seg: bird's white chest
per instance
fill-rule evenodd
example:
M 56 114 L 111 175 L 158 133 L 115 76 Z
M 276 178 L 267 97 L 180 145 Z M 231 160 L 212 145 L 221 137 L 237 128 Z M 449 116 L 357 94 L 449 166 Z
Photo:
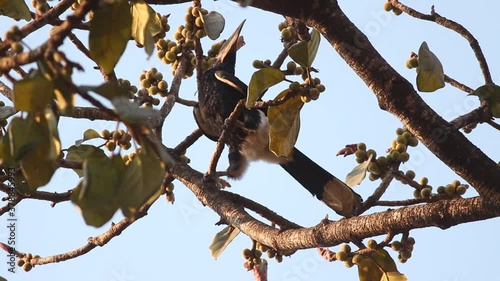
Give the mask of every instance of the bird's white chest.
M 241 147 L 241 153 L 245 156 L 248 161 L 254 161 L 261 160 L 272 163 L 282 163 L 286 162 L 285 159 L 281 159 L 277 157 L 274 153 L 269 150 L 269 123 L 267 118 L 262 111 L 260 112 L 261 116 L 261 122 L 256 130 L 249 130 L 248 135 L 243 143 Z

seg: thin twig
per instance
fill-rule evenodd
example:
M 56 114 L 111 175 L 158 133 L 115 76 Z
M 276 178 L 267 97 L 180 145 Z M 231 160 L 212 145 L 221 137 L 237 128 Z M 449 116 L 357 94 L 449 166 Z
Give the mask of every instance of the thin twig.
M 301 226 L 293 222 L 286 219 L 267 207 L 245 197 L 241 196 L 237 194 L 226 191 L 221 191 L 227 194 L 231 201 L 236 204 L 240 205 L 245 208 L 249 209 L 255 212 L 264 218 L 277 225 L 282 229 L 296 229 L 301 228 Z
M 8 200 L 10 201 L 4 206 L 0 208 L 0 215 L 1 217 L 4 213 L 8 212 L 22 200 L 22 197 L 18 196 L 15 196 L 12 200 Z
M 48 48 L 56 48 L 62 44 L 64 40 L 69 34 L 75 25 L 81 22 L 84 17 L 91 9 L 92 2 L 88 1 L 84 1 L 73 14 L 68 16 L 66 21 L 54 32 L 46 42 L 37 48 L 28 52 L 24 52 L 12 57 L 6 57 L 0 58 L 0 72 L 7 73 L 12 68 L 34 62 L 42 57 Z M 21 29 L 21 32 L 23 37 L 46 24 L 49 16 L 53 17 L 57 17 L 67 9 L 75 0 L 64 0 L 51 9 L 43 16 L 38 19 L 31 22 Z M 10 39 L 0 43 L 0 53 L 4 52 L 10 44 Z
M 453 86 L 463 91 L 468 93 L 472 93 L 474 90 L 471 88 L 455 80 L 447 75 L 445 75 L 445 82 L 448 83 Z
M 474 53 L 479 64 L 481 70 L 483 74 L 486 84 L 492 83 L 492 79 L 487 62 L 479 44 L 477 40 L 465 27 L 458 23 L 452 20 L 443 17 L 434 11 L 434 6 L 432 6 L 431 14 L 424 14 L 413 9 L 401 3 L 397 0 L 390 0 L 391 4 L 396 8 L 402 11 L 415 18 L 434 22 L 444 27 L 452 30 L 456 32 L 466 39 L 469 43 Z
M 176 154 L 181 154 L 181 152 L 184 152 L 195 142 L 203 135 L 203 132 L 200 130 L 202 129 L 197 128 L 188 136 L 174 148 L 173 153 Z
M 481 106 L 472 111 L 468 113 L 458 117 L 451 121 L 450 122 L 451 125 L 457 130 L 471 124 L 474 124 L 487 122 L 491 120 L 492 116 L 490 109 L 486 106 L 481 105 Z
M 56 255 L 45 257 L 34 257 L 28 261 L 33 265 L 40 265 L 59 262 L 68 260 L 76 258 L 85 254 L 89 252 L 98 246 L 101 247 L 108 243 L 109 241 L 118 236 L 127 228 L 133 223 L 148 214 L 147 212 L 151 205 L 145 205 L 138 210 L 135 215 L 135 219 L 131 220 L 127 218 L 122 219 L 121 221 L 117 223 L 112 225 L 107 231 L 95 237 L 89 238 L 86 244 L 79 248 L 68 252 Z M 25 254 L 16 250 L 16 255 L 20 258 L 24 258 Z M 5 248 L 5 244 L 0 242 L 0 248 L 8 251 L 9 247 Z
M 381 197 L 385 192 L 389 186 L 396 174 L 398 169 L 399 165 L 390 168 L 385 174 L 378 188 L 374 191 L 372 195 L 367 198 L 367 199 L 358 210 L 357 215 L 361 214 L 375 205 L 375 204 Z
M 30 22 L 20 28 L 20 33 L 21 39 L 25 37 L 31 33 L 43 27 L 52 20 L 59 17 L 62 14 L 68 10 L 68 8 L 77 0 L 62 0 L 56 5 L 37 19 Z M 5 52 L 10 46 L 12 42 L 10 40 L 4 39 L 6 40 L 0 43 L 0 53 Z M 65 22 L 60 22 L 62 26 Z
M 245 103 L 245 99 L 241 99 L 238 103 L 228 118 L 227 118 L 225 123 L 226 127 L 223 131 L 218 140 L 216 148 L 210 162 L 208 171 L 208 175 L 212 175 L 215 174 L 217 164 L 225 145 L 230 134 L 234 128 L 237 119 L 240 113 L 243 108 Z
M 500 131 L 500 124 L 498 124 L 491 120 L 489 120 L 485 122 L 490 125 L 492 127 Z

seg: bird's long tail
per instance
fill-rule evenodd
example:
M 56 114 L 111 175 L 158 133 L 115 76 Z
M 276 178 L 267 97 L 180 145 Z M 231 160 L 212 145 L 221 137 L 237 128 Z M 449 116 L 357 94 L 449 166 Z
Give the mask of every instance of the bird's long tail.
M 341 215 L 348 217 L 355 215 L 357 209 L 362 201 L 361 197 L 343 182 L 324 169 L 297 149 L 294 147 L 293 155 L 293 159 L 285 164 L 280 165 L 306 189 L 336 212 Z

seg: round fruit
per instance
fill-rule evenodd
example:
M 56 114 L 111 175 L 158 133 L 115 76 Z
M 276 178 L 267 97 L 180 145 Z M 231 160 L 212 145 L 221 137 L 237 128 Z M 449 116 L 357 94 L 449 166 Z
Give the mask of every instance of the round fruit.
M 392 11 L 396 16 L 398 16 L 402 14 L 402 10 L 401 10 L 397 8 L 393 8 Z
M 367 148 L 365 143 L 358 143 L 357 145 L 357 149 L 360 150 L 366 150 L 366 148 Z
M 377 249 L 378 244 L 375 240 L 371 239 L 367 242 L 367 247 L 370 249 L 374 250 Z
M 294 73 L 296 75 L 302 75 L 304 73 L 304 69 L 300 66 L 299 66 L 295 68 Z
M 388 2 L 385 2 L 383 6 L 384 10 L 388 12 L 392 10 L 393 8 L 393 6 L 391 2 L 387 1 Z
M 161 80 L 158 84 L 157 86 L 160 91 L 166 91 L 168 87 L 168 83 L 164 80 Z
M 111 136 L 111 134 L 109 130 L 105 129 L 101 131 L 101 137 L 104 139 L 109 139 Z
M 312 88 L 310 89 L 309 90 L 309 96 L 310 96 L 312 100 L 317 100 L 319 98 L 320 92 L 317 88 Z
M 425 198 L 429 198 L 431 196 L 431 192 L 432 194 L 431 188 L 426 187 L 424 188 L 420 191 L 421 195 L 421 197 Z
M 365 160 L 368 158 L 367 153 L 365 150 L 358 150 L 358 152 L 357 150 L 355 154 L 356 158 L 357 158 Z
M 288 28 L 284 28 L 286 29 L 281 30 L 281 36 L 283 40 L 288 41 L 291 39 L 292 35 L 292 33 L 290 29 Z
M 399 251 L 403 248 L 403 244 L 399 241 L 393 241 L 391 244 L 391 248 L 395 251 Z
M 281 31 L 287 27 L 289 25 L 285 22 L 281 22 L 278 24 L 278 28 L 280 32 Z
M 339 251 L 337 252 L 336 253 L 336 259 L 342 261 L 343 261 L 347 260 L 348 256 L 348 253 L 344 251 Z
M 406 171 L 406 176 L 411 179 L 414 179 L 416 175 L 414 171 L 413 170 L 410 170 Z
M 293 91 L 299 91 L 301 87 L 299 83 L 297 82 L 293 82 L 289 85 L 289 89 Z
M 407 259 L 411 258 L 412 253 L 408 249 L 404 249 L 400 251 L 401 258 L 405 260 L 409 260 Z
M 291 61 L 289 62 L 288 62 L 286 66 L 287 70 L 287 71 L 294 72 L 296 67 L 298 66 L 294 63 L 296 62 Z
M 456 187 L 450 184 L 446 185 L 445 189 L 445 193 L 449 196 L 451 196 L 455 195 L 456 191 Z
M 349 253 L 351 252 L 351 248 L 349 244 L 343 244 L 340 249 L 342 251 L 347 252 L 345 253 Z
M 116 148 L 116 143 L 112 141 L 107 141 L 109 142 L 106 142 L 105 146 L 107 150 L 111 152 L 115 150 Z
M 458 185 L 460 186 L 456 187 L 456 192 L 458 195 L 462 195 L 465 194 L 466 190 L 467 190 L 467 186 L 465 185 Z

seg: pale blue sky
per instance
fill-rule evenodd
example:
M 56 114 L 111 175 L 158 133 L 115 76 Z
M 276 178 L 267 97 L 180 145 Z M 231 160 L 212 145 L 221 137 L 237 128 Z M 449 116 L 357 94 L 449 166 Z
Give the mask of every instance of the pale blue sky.
M 214 225 L 219 216 L 201 205 L 186 187 L 175 181 L 175 204 L 171 205 L 161 198 L 151 207 L 148 216 L 138 221 L 106 245 L 78 258 L 60 263 L 38 266 L 27 274 L 18 268 L 16 275 L 6 273 L 5 254 L 1 254 L 0 275 L 12 280 L 136 281 L 149 280 L 253 280 L 252 273 L 244 271 L 241 251 L 252 244 L 247 237 L 240 235 L 216 261 L 211 258 L 208 248 L 214 235 L 222 228 Z M 327 88 L 318 101 L 307 104 L 301 114 L 301 132 L 297 146 L 324 167 L 342 179 L 355 165 L 355 159 L 335 157 L 335 153 L 345 145 L 362 141 L 381 154 L 390 144 L 400 123 L 395 117 L 379 109 L 374 95 L 323 39 L 315 65 L 321 71 L 318 75 Z M 405 67 L 405 62 L 411 51 L 416 52 L 424 39 L 443 64 L 445 73 L 472 88 L 482 85 L 483 81 L 478 65 L 468 43 L 460 36 L 433 23 L 415 20 L 406 15 L 395 16 L 382 10 L 383 1 L 345 1 L 339 1 L 347 16 L 369 37 L 371 42 L 393 67 L 414 84 L 416 72 Z M 411 231 L 416 243 L 412 258 L 405 264 L 398 263 L 398 268 L 412 280 L 444 281 L 489 280 L 496 277 L 499 220 L 493 220 L 457 226 L 445 231 L 433 228 Z M 88 237 L 97 235 L 108 229 L 109 224 L 97 229 L 85 225 L 77 209 L 70 202 L 62 203 L 51 209 L 48 202 L 25 200 L 17 207 L 18 224 L 17 241 L 19 250 L 45 256 L 70 251 L 85 244 Z M 263 163 L 253 163 L 242 180 L 233 182 L 230 190 L 269 206 L 280 214 L 304 226 L 316 225 L 327 213 L 333 220 L 339 217 L 314 198 L 279 167 Z M 226 29 L 222 35 L 226 38 L 243 19 L 248 19 L 242 32 L 247 45 L 239 51 L 236 74 L 244 81 L 248 81 L 252 73 L 251 62 L 255 59 L 273 59 L 282 50 L 277 25 L 283 17 L 251 8 L 241 8 L 228 1 L 202 1 L 205 8 L 223 13 L 226 18 Z M 500 59 L 498 48 L 498 3 L 484 0 L 471 3 L 420 0 L 406 2 L 422 12 L 429 12 L 431 4 L 435 4 L 437 12 L 464 25 L 480 41 L 495 82 L 500 82 L 497 63 Z M 324 280 L 357 280 L 357 269 L 346 269 L 341 262 L 328 263 L 319 257 L 316 249 L 298 252 L 280 264 L 269 260 L 269 281 Z M 418 177 L 427 176 L 431 185 L 436 187 L 450 182 L 458 177 L 420 144 L 409 151 L 412 157 L 401 169 L 415 169 Z M 478 100 L 446 84 L 444 89 L 422 96 L 428 103 L 448 121 L 478 106 Z M 131 41 L 116 70 L 117 75 L 138 84 L 139 71 L 155 66 L 171 80 L 171 67 L 162 64 L 154 55 L 150 60 Z M 196 128 L 190 109 L 177 104 L 165 124 L 163 140 L 167 146 L 173 146 Z M 68 148 L 87 128 L 114 129 L 115 123 L 61 119 L 60 130 L 63 147 Z M 495 161 L 500 160 L 500 153 L 493 137 L 499 133 L 484 124 L 467 136 Z M 194 168 L 204 172 L 216 144 L 206 139 L 202 139 L 186 152 Z M 102 79 L 89 61 L 73 51 L 73 45 L 67 40 L 64 46 L 69 58 L 80 62 L 87 72 L 77 75 L 76 82 L 83 84 L 100 84 Z M 62 192 L 74 187 L 79 180 L 73 171 L 58 172 L 49 185 L 41 190 Z M 187 3 L 170 7 L 152 6 L 162 14 L 171 13 L 170 22 L 173 31 L 182 22 Z M 402 199 L 412 197 L 412 190 L 395 182 L 383 198 Z M 184 81 L 180 94 L 184 99 L 196 99 L 193 79 Z M 44 30 L 27 38 L 25 42 L 32 47 L 37 47 L 49 31 Z M 376 185 L 367 181 L 355 188 L 365 199 Z M 1 34 L 14 22 L 0 16 Z M 224 153 L 218 169 L 227 168 L 227 161 Z M 0 240 L 5 241 L 7 232 L 1 227 Z M 270 97 L 281 90 L 277 88 L 267 92 Z M 112 220 L 117 223 L 122 217 L 118 212 Z M 466 195 L 474 195 L 470 188 Z M 7 224 L 2 216 L 2 226 Z

